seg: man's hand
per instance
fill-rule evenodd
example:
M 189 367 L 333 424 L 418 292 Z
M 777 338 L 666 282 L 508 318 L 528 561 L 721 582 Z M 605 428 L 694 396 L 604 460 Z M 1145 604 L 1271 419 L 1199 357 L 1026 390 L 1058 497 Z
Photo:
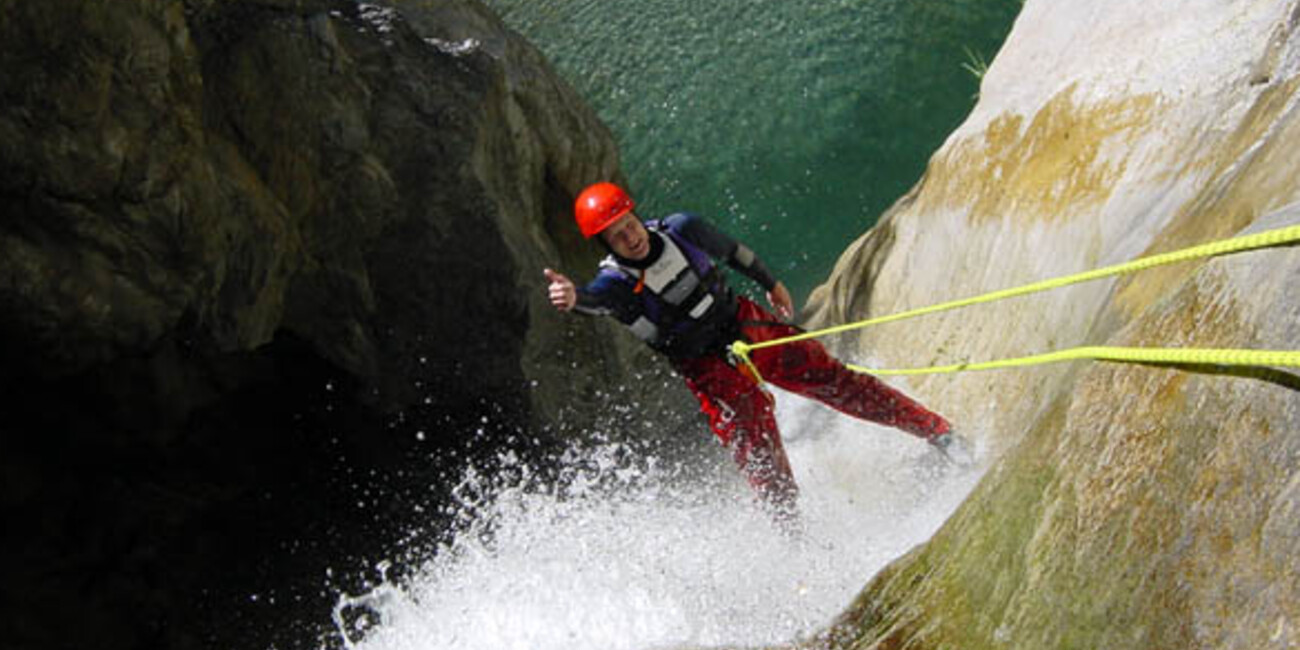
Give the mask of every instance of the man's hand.
M 559 311 L 570 311 L 576 304 L 576 289 L 574 283 L 564 275 L 548 268 L 543 271 L 549 282 L 548 291 L 550 301 Z
M 767 298 L 772 307 L 775 308 L 779 316 L 784 319 L 788 320 L 792 318 L 794 314 L 794 308 L 792 299 L 787 289 L 782 283 L 778 281 L 771 291 L 767 292 Z

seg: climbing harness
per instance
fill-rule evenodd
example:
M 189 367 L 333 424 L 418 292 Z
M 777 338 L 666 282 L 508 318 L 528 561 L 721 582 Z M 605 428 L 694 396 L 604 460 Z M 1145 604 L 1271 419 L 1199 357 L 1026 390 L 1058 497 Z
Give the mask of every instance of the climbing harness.
M 736 340 L 730 348 L 733 355 L 748 367 L 756 377 L 762 378 L 749 356 L 752 351 L 830 335 L 939 312 L 1050 290 L 1084 282 L 1131 273 L 1159 266 L 1300 242 L 1300 225 L 1282 228 L 1218 241 L 1134 260 L 1129 262 L 966 298 L 754 344 Z M 1100 346 L 1085 346 L 1048 353 L 1017 358 L 975 363 L 961 363 L 942 366 L 893 370 L 871 369 L 846 363 L 850 369 L 881 375 L 908 375 L 939 374 L 1029 366 L 1079 359 L 1090 359 L 1134 363 L 1173 364 L 1202 364 L 1244 366 L 1279 366 L 1300 367 L 1300 351 L 1182 348 L 1131 348 Z

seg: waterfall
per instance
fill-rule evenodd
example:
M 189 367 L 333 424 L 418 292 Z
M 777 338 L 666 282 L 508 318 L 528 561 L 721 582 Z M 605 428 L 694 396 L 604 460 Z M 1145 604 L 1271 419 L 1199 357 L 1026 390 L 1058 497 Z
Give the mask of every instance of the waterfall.
M 401 580 L 385 579 L 368 593 L 341 596 L 334 617 L 348 648 L 363 650 L 586 650 L 606 650 L 778 643 L 808 635 L 827 625 L 881 567 L 930 536 L 972 488 L 982 468 L 954 464 L 924 443 L 894 430 L 845 418 L 809 401 L 778 392 L 778 410 L 792 464 L 801 486 L 799 534 L 783 533 L 757 504 L 721 447 L 705 472 L 663 462 L 628 445 L 613 443 L 572 448 L 565 456 L 560 485 L 538 486 L 526 466 L 499 479 L 468 469 L 457 491 L 459 526 L 417 570 Z

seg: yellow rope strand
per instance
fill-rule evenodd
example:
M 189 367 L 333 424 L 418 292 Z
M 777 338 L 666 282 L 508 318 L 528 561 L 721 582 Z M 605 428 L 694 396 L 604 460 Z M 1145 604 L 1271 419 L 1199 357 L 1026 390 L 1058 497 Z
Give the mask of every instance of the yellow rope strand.
M 962 363 L 924 368 L 898 369 L 872 369 L 846 363 L 851 370 L 885 376 L 896 376 L 957 373 L 967 371 L 979 371 L 1032 366 L 1073 360 L 1086 359 L 1134 363 L 1193 365 L 1246 366 L 1275 366 L 1300 367 L 1300 351 L 1190 348 L 1186 349 L 1087 346 L 1017 358 L 975 363 Z
M 731 345 L 732 354 L 748 366 L 761 381 L 761 376 L 749 358 L 750 351 L 807 340 L 920 316 L 1049 290 L 1089 281 L 1131 273 L 1163 265 L 1300 242 L 1300 226 L 1291 226 L 1264 232 L 1222 240 L 1143 258 L 1124 263 L 925 307 L 753 344 L 737 341 Z M 1137 350 L 1142 349 L 1087 347 L 1017 359 L 983 363 L 977 368 L 969 364 L 958 364 L 943 367 L 971 370 L 1030 365 L 1080 358 L 1103 358 L 1116 361 L 1163 362 L 1153 358 L 1126 358 L 1092 357 L 1078 351 Z M 1178 356 L 1198 350 L 1178 350 L 1144 349 L 1157 357 L 1173 352 Z M 913 369 L 898 374 L 919 374 L 928 369 Z M 1252 351 L 1239 350 L 1235 351 L 1206 351 L 1244 353 Z M 1235 365 L 1289 365 L 1252 363 Z M 872 371 L 878 374 L 889 374 L 882 371 Z M 1029 364 L 1026 359 L 1038 359 Z M 1075 355 L 1062 358 L 1056 355 Z M 1223 363 L 1208 361 L 1204 363 Z

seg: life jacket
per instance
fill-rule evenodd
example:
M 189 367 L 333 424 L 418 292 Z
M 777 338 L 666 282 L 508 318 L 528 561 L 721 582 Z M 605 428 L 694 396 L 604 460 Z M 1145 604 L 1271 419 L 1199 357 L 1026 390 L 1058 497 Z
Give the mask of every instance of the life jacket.
M 612 254 L 600 263 L 600 272 L 632 286 L 639 299 L 637 312 L 626 323 L 634 334 L 654 349 L 674 357 L 693 357 L 721 351 L 734 336 L 735 298 L 723 280 L 721 272 L 706 252 L 686 239 L 662 221 L 654 220 L 644 224 L 652 236 L 662 237 L 662 251 L 654 263 L 644 269 L 622 265 Z

